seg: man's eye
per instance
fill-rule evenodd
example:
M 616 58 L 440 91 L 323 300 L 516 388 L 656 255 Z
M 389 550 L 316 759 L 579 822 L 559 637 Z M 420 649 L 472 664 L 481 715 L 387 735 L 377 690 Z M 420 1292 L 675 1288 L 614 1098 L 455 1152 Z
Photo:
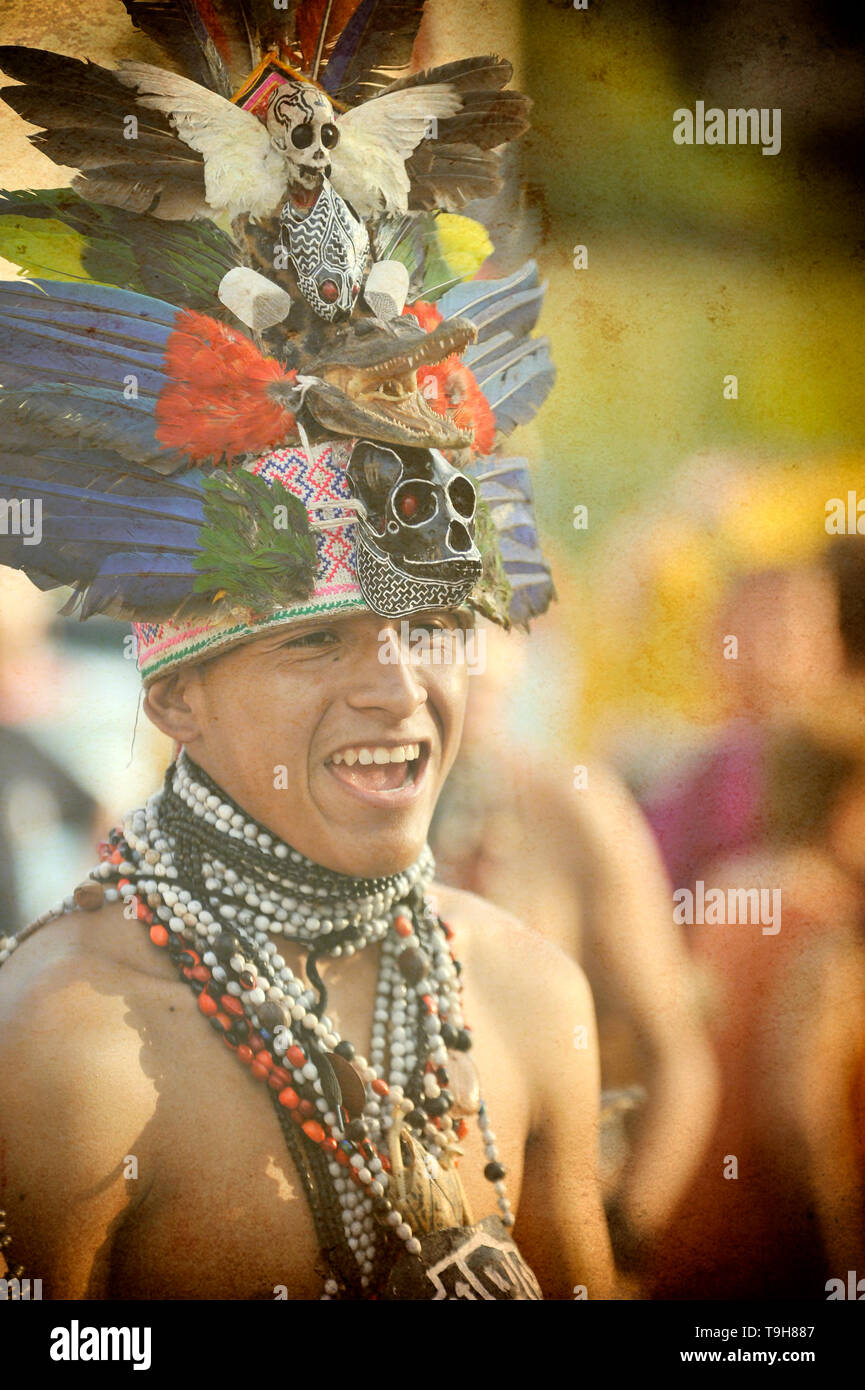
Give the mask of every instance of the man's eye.
M 330 630 L 315 630 L 288 640 L 281 645 L 285 648 L 312 648 L 329 645 L 337 640 L 336 635 Z

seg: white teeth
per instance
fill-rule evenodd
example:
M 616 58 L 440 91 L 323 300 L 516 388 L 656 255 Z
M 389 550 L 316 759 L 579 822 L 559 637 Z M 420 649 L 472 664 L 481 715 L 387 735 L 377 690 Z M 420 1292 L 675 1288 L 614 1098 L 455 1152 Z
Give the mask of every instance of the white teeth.
M 415 760 L 420 756 L 420 743 L 412 743 L 391 748 L 380 746 L 349 749 L 333 754 L 331 760 L 335 766 L 343 763 L 351 767 L 356 763 L 367 766 L 372 764 L 383 765 L 390 763 L 402 763 Z

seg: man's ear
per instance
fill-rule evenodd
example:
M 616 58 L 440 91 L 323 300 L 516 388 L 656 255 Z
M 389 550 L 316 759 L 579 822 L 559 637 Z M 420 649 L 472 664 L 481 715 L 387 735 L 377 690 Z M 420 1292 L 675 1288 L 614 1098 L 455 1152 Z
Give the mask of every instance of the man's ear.
M 201 726 L 198 714 L 200 702 L 194 698 L 200 685 L 199 672 L 194 666 L 187 671 L 181 671 L 157 680 L 148 687 L 143 700 L 144 711 L 153 724 L 176 742 L 190 744 L 200 736 Z

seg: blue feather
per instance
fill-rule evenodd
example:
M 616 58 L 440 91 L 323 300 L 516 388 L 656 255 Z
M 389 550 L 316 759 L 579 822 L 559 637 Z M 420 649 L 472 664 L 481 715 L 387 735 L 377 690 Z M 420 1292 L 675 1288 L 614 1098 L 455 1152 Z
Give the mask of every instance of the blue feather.
M 152 472 L 131 466 L 121 456 L 106 449 L 77 449 L 56 443 L 36 433 L 36 452 L 27 451 L 27 430 L 19 424 L 11 428 L 12 445 L 0 454 L 0 496 L 39 504 L 41 533 L 38 546 L 26 544 L 23 535 L 0 534 L 0 563 L 22 570 L 43 590 L 70 584 L 75 591 L 64 611 L 79 611 L 82 618 L 101 611 L 112 616 L 161 619 L 186 613 L 199 615 L 213 611 L 207 598 L 193 592 L 198 573 L 193 564 L 204 519 L 204 475 L 199 469 L 186 472 L 181 480 L 155 478 Z
M 10 391 L 0 390 L 0 445 L 9 442 L 5 423 L 12 412 L 22 424 L 37 423 L 58 434 L 112 450 L 135 463 L 149 463 L 157 472 L 183 468 L 189 462 L 180 451 L 164 448 L 155 436 L 155 402 L 125 400 L 121 392 L 106 392 L 103 387 L 90 389 L 59 383 L 55 385 Z
M 98 612 L 139 621 L 147 618 L 158 619 L 170 614 L 177 618 L 196 612 L 200 614 L 210 610 L 210 605 L 191 592 L 198 573 L 192 566 L 192 556 L 166 556 L 154 551 L 143 550 L 132 554 L 112 555 L 84 589 L 79 589 L 71 605 L 67 605 L 67 612 L 80 608 L 79 617 L 84 620 Z
M 529 260 L 509 277 L 492 280 L 473 280 L 462 283 L 447 291 L 437 302 L 437 306 L 445 318 L 464 316 L 477 323 L 478 316 L 489 315 L 490 311 L 503 300 L 515 295 L 534 290 L 538 287 L 538 272 L 536 262 Z
M 67 304 L 119 315 L 124 320 L 139 316 L 144 322 L 161 323 L 170 327 L 178 311 L 176 306 L 165 301 L 133 291 L 89 282 L 66 282 L 47 279 L 35 279 L 23 283 L 19 281 L 4 283 L 4 292 L 22 296 L 24 302 L 31 302 L 37 295 L 44 304 L 51 304 L 57 307 Z
M 471 281 L 448 291 L 437 303 L 445 319 L 460 316 L 468 318 L 478 329 L 477 342 L 463 353 L 463 359 L 475 376 L 495 415 L 497 429 L 505 434 L 532 419 L 554 384 L 555 374 L 546 337 L 534 339 L 529 336 L 538 319 L 546 287 L 539 285 L 536 263 L 529 261 L 509 278 L 493 281 Z
M 124 499 L 141 498 L 149 503 L 154 497 L 155 481 L 152 470 L 131 465 L 111 451 L 99 450 L 90 446 L 75 448 L 69 442 L 25 425 L 19 421 L 16 428 L 4 430 L 6 448 L 0 451 L 0 473 L 17 478 L 36 492 L 42 492 L 46 486 L 68 486 L 82 492 L 91 491 Z M 158 482 L 160 502 L 174 512 L 195 518 L 200 512 L 203 475 L 199 470 L 190 470 L 173 478 L 161 477 Z
M 546 289 L 546 285 L 521 292 L 516 292 L 483 307 L 472 309 L 467 315 L 478 328 L 478 343 L 482 344 L 497 333 L 506 332 L 518 338 L 530 333 L 536 326 Z
M 369 18 L 377 6 L 378 0 L 363 0 L 344 29 L 328 61 L 326 71 L 322 79 L 322 87 L 331 95 L 336 94 L 343 81 L 354 54 L 363 38 Z
M 479 385 L 494 412 L 497 428 L 507 435 L 518 425 L 528 423 L 537 412 L 554 384 L 556 374 L 549 353 L 549 344 L 547 338 L 537 338 L 516 344 L 475 373 Z
M 546 611 L 555 594 L 550 571 L 540 549 L 533 509 L 532 487 L 527 461 L 520 458 L 493 457 L 476 460 L 467 470 L 473 475 L 481 497 L 488 506 L 496 528 L 503 565 L 513 591 L 508 615 L 513 623 L 527 628 L 530 620 Z
M 155 403 L 168 382 L 162 369 L 165 347 L 179 311 L 163 301 L 108 286 L 39 281 L 26 284 L 0 284 L 0 342 L 0 377 L 6 390 L 0 393 L 0 445 L 8 445 L 14 420 L 111 450 L 134 462 L 150 464 L 157 472 L 166 473 L 186 467 L 188 460 L 179 450 L 165 450 L 156 438 Z

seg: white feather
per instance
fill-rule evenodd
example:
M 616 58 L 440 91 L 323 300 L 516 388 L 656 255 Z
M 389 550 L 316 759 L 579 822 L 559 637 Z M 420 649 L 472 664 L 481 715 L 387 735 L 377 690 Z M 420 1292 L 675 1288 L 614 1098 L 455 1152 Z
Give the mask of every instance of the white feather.
M 331 180 L 336 191 L 350 203 L 362 218 L 382 212 L 406 213 L 410 182 L 404 163 L 426 136 L 434 136 L 434 122 L 455 114 L 462 107 L 462 98 L 447 84 L 431 84 L 374 98 L 337 117 L 340 139 L 333 152 Z
M 206 195 L 209 206 L 235 216 L 241 213 L 264 217 L 284 200 L 288 175 L 284 158 L 273 146 L 267 129 L 254 115 L 192 81 L 149 64 L 125 60 L 116 73 L 119 80 L 136 90 L 138 104 L 169 116 L 181 140 L 203 157 Z

